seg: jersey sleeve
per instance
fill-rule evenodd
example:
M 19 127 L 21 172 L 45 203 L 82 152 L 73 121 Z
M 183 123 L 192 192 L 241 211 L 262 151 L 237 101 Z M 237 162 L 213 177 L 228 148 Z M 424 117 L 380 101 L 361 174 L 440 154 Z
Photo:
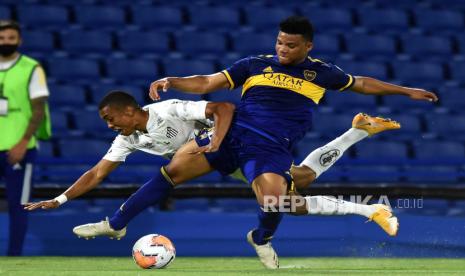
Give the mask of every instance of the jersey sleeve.
M 335 65 L 328 63 L 322 64 L 323 78 L 324 85 L 326 89 L 343 91 L 348 89 L 354 84 L 354 79 L 352 75 L 345 73 L 342 69 Z
M 194 120 L 202 120 L 207 119 L 205 113 L 206 107 L 208 103 L 207 101 L 190 101 L 176 100 L 172 100 L 167 107 L 167 115 L 173 118 L 178 119 L 185 121 Z
M 226 69 L 221 72 L 226 76 L 230 85 L 230 90 L 234 89 L 243 85 L 247 79 L 250 75 L 249 70 L 250 58 L 244 58 L 234 63 L 233 65 Z
M 45 72 L 41 66 L 37 66 L 33 71 L 29 85 L 29 95 L 30 99 L 35 99 L 41 97 L 45 97 L 49 96 L 49 92 L 46 80 Z
M 136 150 L 135 148 L 134 148 L 120 136 L 117 136 L 114 140 L 110 148 L 103 158 L 103 159 L 108 160 L 114 162 L 123 162 L 125 161 L 127 156 Z

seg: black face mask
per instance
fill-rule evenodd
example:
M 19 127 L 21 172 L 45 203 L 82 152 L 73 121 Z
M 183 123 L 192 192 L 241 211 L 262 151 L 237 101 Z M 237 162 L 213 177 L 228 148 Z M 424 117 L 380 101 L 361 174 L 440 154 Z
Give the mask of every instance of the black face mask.
M 0 55 L 4 57 L 6 57 L 10 56 L 17 51 L 17 50 L 19 46 L 18 44 L 4 44 L 0 45 Z

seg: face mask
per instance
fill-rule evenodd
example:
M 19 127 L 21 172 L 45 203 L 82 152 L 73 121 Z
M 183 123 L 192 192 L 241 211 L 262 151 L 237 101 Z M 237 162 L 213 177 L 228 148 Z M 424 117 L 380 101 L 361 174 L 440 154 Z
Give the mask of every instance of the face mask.
M 10 56 L 17 51 L 17 49 L 19 45 L 17 44 L 4 44 L 0 45 L 0 55 L 4 57 L 6 57 Z

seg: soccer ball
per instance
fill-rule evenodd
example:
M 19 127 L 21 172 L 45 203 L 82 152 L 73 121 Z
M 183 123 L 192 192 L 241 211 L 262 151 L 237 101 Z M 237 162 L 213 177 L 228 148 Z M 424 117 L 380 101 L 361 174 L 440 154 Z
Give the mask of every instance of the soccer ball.
M 133 258 L 137 265 L 144 269 L 150 269 L 154 268 L 158 269 L 167 267 L 175 258 L 176 253 L 175 248 L 172 242 L 166 237 L 162 235 L 156 234 L 150 234 L 140 238 L 134 245 L 132 251 Z

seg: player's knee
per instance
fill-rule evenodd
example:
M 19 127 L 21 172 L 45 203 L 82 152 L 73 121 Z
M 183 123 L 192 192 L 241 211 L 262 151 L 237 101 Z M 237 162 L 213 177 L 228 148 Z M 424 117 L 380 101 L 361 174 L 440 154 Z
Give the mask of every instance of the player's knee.
M 170 179 L 174 186 L 176 186 L 183 183 L 184 181 L 183 176 L 182 178 L 181 170 L 175 165 L 169 164 L 164 167 L 164 168 L 167 175 Z

